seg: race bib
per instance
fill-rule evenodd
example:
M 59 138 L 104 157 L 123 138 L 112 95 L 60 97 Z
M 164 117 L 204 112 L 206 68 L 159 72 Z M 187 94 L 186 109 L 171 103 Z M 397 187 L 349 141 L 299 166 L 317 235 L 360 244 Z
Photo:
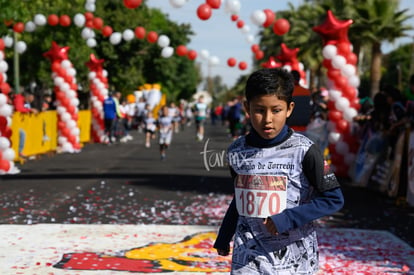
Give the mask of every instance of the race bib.
M 287 180 L 287 176 L 261 175 L 238 175 L 235 180 L 235 192 L 236 204 L 239 215 L 251 217 L 265 218 L 280 213 L 286 208 L 287 196 L 286 192 Z

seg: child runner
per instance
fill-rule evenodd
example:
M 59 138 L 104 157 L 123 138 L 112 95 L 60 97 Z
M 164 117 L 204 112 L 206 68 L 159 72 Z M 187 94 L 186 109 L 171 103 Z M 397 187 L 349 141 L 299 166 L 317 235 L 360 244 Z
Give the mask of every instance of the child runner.
M 214 245 L 219 255 L 225 256 L 229 254 L 231 240 L 234 234 L 234 241 L 231 274 L 315 274 L 318 269 L 318 249 L 316 232 L 312 222 L 321 217 L 334 213 L 342 208 L 344 201 L 341 189 L 335 176 L 329 169 L 319 149 L 311 140 L 286 126 L 286 120 L 292 113 L 294 106 L 292 99 L 294 84 L 292 76 L 287 70 L 279 69 L 262 69 L 253 73 L 247 81 L 245 89 L 246 102 L 245 107 L 251 122 L 252 129 L 250 133 L 235 140 L 228 148 L 228 160 L 235 187 L 234 196 L 224 218 Z
M 166 157 L 166 150 L 170 144 L 171 142 L 173 130 L 173 123 L 172 119 L 169 115 L 169 111 L 168 106 L 163 106 L 162 109 L 161 115 L 158 120 L 159 132 L 159 140 L 160 148 L 161 160 L 164 160 Z
M 206 118 L 207 112 L 207 105 L 204 101 L 204 96 L 201 95 L 198 100 L 198 101 L 195 105 L 195 115 L 196 131 L 197 133 L 196 138 L 198 141 L 202 141 L 204 137 L 204 123 Z
M 155 137 L 156 124 L 156 120 L 154 117 L 152 112 L 148 112 L 144 120 L 144 124 L 145 138 L 146 136 L 145 143 L 145 147 L 148 148 L 151 146 L 151 139 Z

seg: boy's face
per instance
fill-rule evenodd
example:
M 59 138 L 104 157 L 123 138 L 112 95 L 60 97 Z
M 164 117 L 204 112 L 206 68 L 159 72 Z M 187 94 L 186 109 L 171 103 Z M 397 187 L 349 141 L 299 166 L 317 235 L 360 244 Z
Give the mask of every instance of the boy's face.
M 287 102 L 279 99 L 274 95 L 264 95 L 255 97 L 249 102 L 245 102 L 245 106 L 247 113 L 250 118 L 251 124 L 252 126 L 261 137 L 265 139 L 271 139 L 275 137 L 279 134 L 283 127 L 286 123 L 287 118 L 291 115 L 294 107 L 294 103 L 292 101 L 288 106 Z

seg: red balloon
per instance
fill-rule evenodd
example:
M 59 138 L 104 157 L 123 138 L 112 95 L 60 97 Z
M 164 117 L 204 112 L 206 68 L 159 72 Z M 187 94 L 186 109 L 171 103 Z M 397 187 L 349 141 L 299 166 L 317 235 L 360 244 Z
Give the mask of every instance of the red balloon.
M 22 22 L 18 22 L 13 26 L 13 30 L 18 33 L 22 33 L 24 30 L 24 24 Z
M 192 60 L 196 59 L 197 55 L 197 52 L 195 50 L 191 50 L 189 51 L 188 51 L 187 55 L 188 59 Z
M 227 61 L 228 66 L 233 67 L 235 66 L 237 62 L 235 58 L 229 58 Z
M 0 84 L 0 88 L 2 93 L 6 95 L 9 94 L 11 89 L 10 86 L 7 82 L 3 82 L 1 83 Z
M 138 26 L 140 27 L 136 27 L 135 30 L 135 36 L 140 39 L 144 39 L 146 34 L 146 31 L 144 27 Z
M 1 84 L 4 80 L 3 74 L 0 74 L 0 82 Z
M 342 113 L 340 111 L 336 110 L 332 110 L 328 111 L 328 117 L 330 121 L 336 122 L 341 120 L 342 118 Z
M 221 5 L 221 0 L 206 0 L 206 2 L 209 6 L 210 5 L 211 8 L 215 9 L 219 9 Z
M 211 17 L 212 13 L 212 10 L 210 5 L 205 3 L 206 4 L 201 4 L 197 9 L 197 16 L 202 20 L 207 20 Z
M 242 60 L 239 64 L 239 69 L 241 70 L 243 70 L 247 69 L 247 63 L 243 61 Z
M 85 27 L 92 28 L 90 29 L 94 28 L 94 26 L 93 19 L 89 20 L 87 20 L 85 24 Z
M 0 161 L 0 170 L 7 171 L 9 171 L 10 167 L 10 162 L 8 160 L 2 159 Z
M 0 116 L 0 132 L 4 132 L 5 128 L 6 130 L 7 125 L 7 121 L 6 117 L 2 116 Z
M 357 92 L 356 89 L 350 86 L 344 86 L 342 90 L 342 95 L 347 98 L 350 102 L 354 100 L 353 99 L 357 96 Z
M 254 43 L 251 47 L 252 52 L 255 53 L 260 50 L 259 45 L 255 44 Z
M 278 35 L 283 35 L 289 31 L 290 27 L 290 23 L 286 19 L 282 18 L 276 20 L 273 26 L 273 32 Z
M 236 25 L 238 29 L 239 28 L 240 29 L 244 27 L 244 23 L 245 24 L 243 20 L 238 20 Z
M 265 13 L 266 17 L 266 19 L 264 23 L 263 22 L 263 27 L 265 27 L 265 28 L 270 26 L 274 23 L 275 19 L 275 15 L 273 11 L 269 9 L 264 9 L 263 12 Z
M 259 60 L 263 58 L 264 56 L 264 52 L 260 50 L 256 52 L 255 55 L 256 60 Z
M 56 14 L 52 14 L 48 16 L 48 20 L 47 20 L 49 25 L 54 26 L 56 26 L 59 22 L 59 18 Z
M 348 56 L 351 51 L 350 44 L 351 46 L 350 42 L 342 41 L 338 43 L 337 43 L 336 47 L 337 47 L 338 54 L 342 55 L 343 56 Z
M 333 81 L 339 77 L 341 77 L 341 73 L 340 70 L 336 69 L 329 69 L 327 72 L 327 74 L 328 78 L 332 80 Z
M 343 134 L 344 133 L 348 132 L 349 126 L 349 122 L 343 119 L 342 119 L 338 121 L 337 121 L 335 125 L 336 125 L 336 128 L 338 132 Z
M 237 21 L 238 19 L 238 15 L 234 14 L 232 15 L 231 16 L 231 20 L 233 21 Z
M 0 50 L 4 50 L 5 47 L 4 40 L 0 38 Z
M 102 35 L 105 37 L 109 37 L 113 32 L 113 31 L 112 27 L 108 26 L 104 26 L 102 30 Z
M 64 27 L 66 27 L 70 26 L 71 22 L 71 18 L 67 15 L 61 15 L 59 19 L 59 24 Z
M 348 82 L 347 78 L 341 75 L 339 75 L 339 76 L 334 79 L 333 78 L 336 87 L 340 90 L 342 90 L 345 86 L 346 88 L 346 86 Z
M 354 65 L 356 65 L 357 64 L 358 58 L 356 54 L 351 52 L 346 58 L 347 59 L 347 63 Z
M 103 26 L 104 22 L 102 18 L 98 17 L 97 17 L 93 19 L 93 27 L 98 30 L 101 30 Z
M 147 41 L 151 43 L 155 43 L 158 39 L 158 34 L 154 31 L 150 31 L 147 36 Z
M 87 21 L 92 20 L 94 17 L 93 13 L 89 12 L 85 12 L 84 15 L 84 16 L 86 20 Z
M 123 2 L 125 6 L 126 7 L 130 9 L 134 9 L 140 6 L 142 2 L 142 0 L 124 0 Z
M 187 53 L 187 47 L 184 45 L 179 45 L 178 47 L 177 45 L 176 52 L 178 56 L 185 56 Z

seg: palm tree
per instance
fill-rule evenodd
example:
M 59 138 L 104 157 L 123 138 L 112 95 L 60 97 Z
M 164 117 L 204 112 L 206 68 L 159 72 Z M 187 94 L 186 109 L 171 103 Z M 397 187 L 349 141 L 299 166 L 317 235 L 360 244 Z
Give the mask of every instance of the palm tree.
M 408 10 L 398 11 L 399 5 L 399 0 L 366 0 L 355 3 L 355 11 L 356 13 L 355 22 L 352 28 L 353 32 L 357 33 L 360 37 L 359 41 L 365 41 L 369 43 L 371 47 L 371 54 L 370 79 L 371 86 L 370 95 L 373 96 L 380 91 L 380 86 L 382 62 L 382 57 L 381 44 L 384 42 L 393 42 L 398 38 L 409 35 L 406 32 L 413 29 L 411 26 L 404 23 L 413 16 L 407 14 Z

